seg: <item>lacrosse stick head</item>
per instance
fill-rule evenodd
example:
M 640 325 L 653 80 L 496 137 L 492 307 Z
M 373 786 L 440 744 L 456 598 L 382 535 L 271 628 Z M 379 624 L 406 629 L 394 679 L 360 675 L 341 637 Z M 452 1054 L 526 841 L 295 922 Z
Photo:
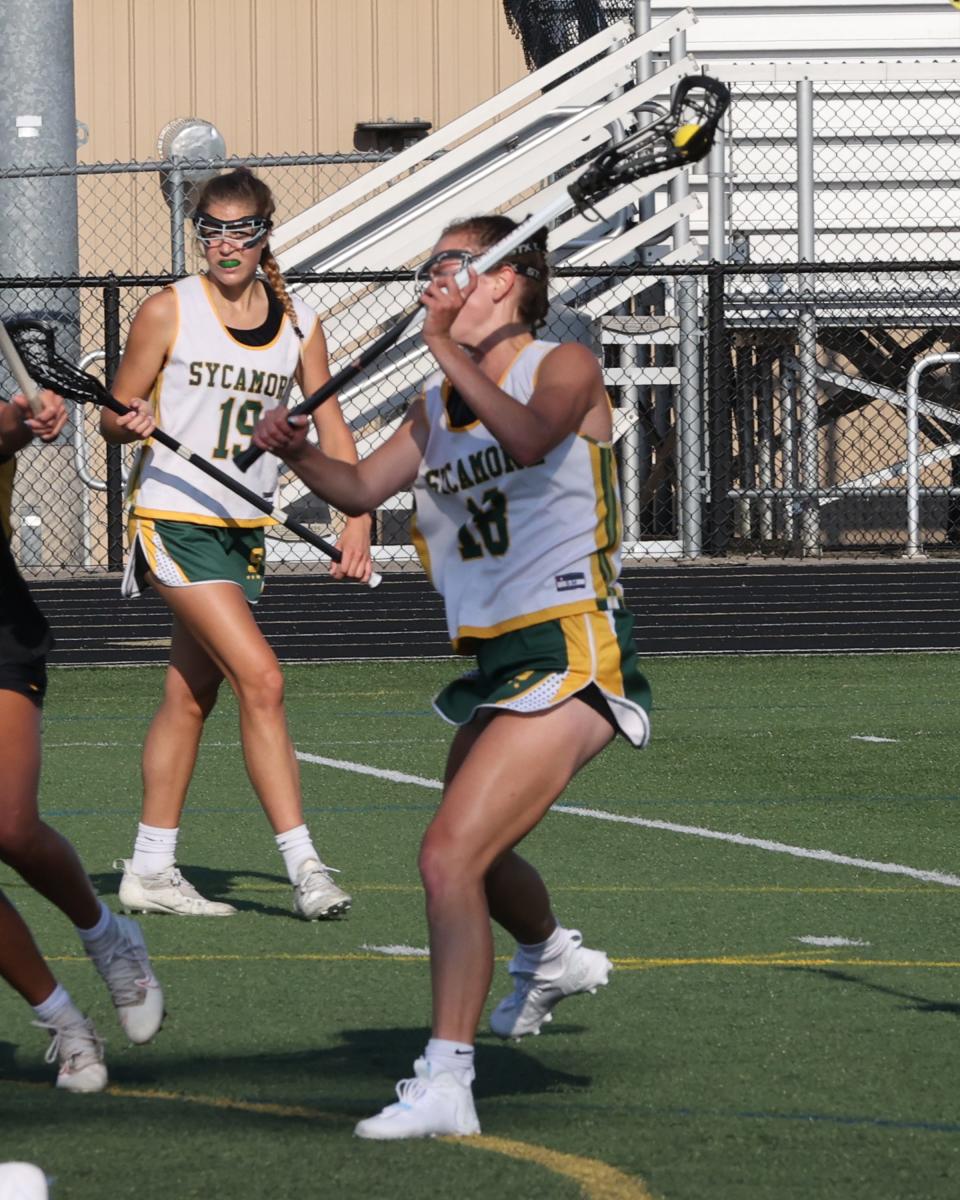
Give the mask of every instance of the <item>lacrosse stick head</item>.
M 628 183 L 699 160 L 709 152 L 721 120 L 730 102 L 729 90 L 723 83 L 709 76 L 685 76 L 677 86 L 669 107 L 661 108 L 660 113 L 619 144 L 610 146 L 591 163 L 568 189 L 578 209 L 584 213 L 606 196 Z
M 41 386 L 79 403 L 102 403 L 104 391 L 96 378 L 82 371 L 57 352 L 55 326 L 51 323 L 25 317 L 4 322 L 8 333 L 29 373 Z

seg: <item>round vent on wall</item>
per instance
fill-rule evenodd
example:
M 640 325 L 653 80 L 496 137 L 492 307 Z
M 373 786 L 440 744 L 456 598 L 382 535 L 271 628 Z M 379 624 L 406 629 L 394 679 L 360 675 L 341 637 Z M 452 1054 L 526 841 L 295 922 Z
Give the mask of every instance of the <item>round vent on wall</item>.
M 167 123 L 159 133 L 157 147 L 158 156 L 165 160 L 176 158 L 184 160 L 186 164 L 180 173 L 184 184 L 184 203 L 187 213 L 193 210 L 196 197 L 205 182 L 220 172 L 216 167 L 204 168 L 202 162 L 223 159 L 226 155 L 225 139 L 211 122 L 195 117 L 176 118 Z M 161 186 L 165 200 L 172 208 L 174 192 L 170 170 L 160 170 Z

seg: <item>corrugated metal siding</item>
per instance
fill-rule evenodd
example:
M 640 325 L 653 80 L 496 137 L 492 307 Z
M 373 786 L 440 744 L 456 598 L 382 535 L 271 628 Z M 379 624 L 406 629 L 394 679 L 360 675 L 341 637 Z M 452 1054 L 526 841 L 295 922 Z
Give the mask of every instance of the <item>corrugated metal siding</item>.
M 159 130 L 172 118 L 193 115 L 212 121 L 224 134 L 230 154 L 256 154 L 351 151 L 356 121 L 419 118 L 439 126 L 512 83 L 525 73 L 521 45 L 508 32 L 500 0 L 75 0 L 77 116 L 90 127 L 90 140 L 80 151 L 85 163 L 154 158 Z

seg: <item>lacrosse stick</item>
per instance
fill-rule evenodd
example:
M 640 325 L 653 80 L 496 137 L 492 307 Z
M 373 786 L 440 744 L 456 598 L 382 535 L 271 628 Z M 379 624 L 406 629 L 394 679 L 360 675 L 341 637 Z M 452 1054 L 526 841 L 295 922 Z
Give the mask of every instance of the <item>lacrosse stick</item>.
M 572 202 L 580 213 L 595 212 L 595 204 L 628 183 L 700 160 L 708 153 L 720 121 L 730 102 L 729 90 L 723 83 L 709 76 L 685 76 L 679 83 L 669 107 L 657 105 L 660 115 L 615 146 L 607 144 L 599 150 L 578 177 L 556 199 L 526 219 L 506 237 L 472 261 L 471 268 L 478 276 L 491 269 L 537 232 L 569 209 Z M 288 416 L 308 414 L 349 383 L 407 331 L 416 329 L 427 315 L 420 302 L 403 313 L 352 362 L 289 412 Z M 265 452 L 253 444 L 235 457 L 235 465 L 244 472 Z M 455 278 L 460 288 L 470 280 L 466 267 Z
M 42 404 L 39 398 L 39 390 L 27 370 L 4 324 L 0 321 L 0 350 L 16 383 L 18 388 L 27 400 L 31 410 L 34 415 L 38 414 L 42 409 Z
M 96 376 L 81 370 L 57 353 L 53 326 L 37 320 L 17 319 L 6 323 L 6 330 L 14 355 L 43 386 L 81 404 L 92 403 L 123 416 L 133 411 L 113 397 Z M 194 453 L 158 427 L 150 437 L 169 449 L 198 469 L 223 485 L 336 562 L 343 558 L 339 549 L 287 515 L 283 511 Z M 369 581 L 369 587 L 378 587 L 382 577 L 374 572 Z M 7 355 L 6 342 L 0 338 L 0 347 L 13 371 L 13 363 Z

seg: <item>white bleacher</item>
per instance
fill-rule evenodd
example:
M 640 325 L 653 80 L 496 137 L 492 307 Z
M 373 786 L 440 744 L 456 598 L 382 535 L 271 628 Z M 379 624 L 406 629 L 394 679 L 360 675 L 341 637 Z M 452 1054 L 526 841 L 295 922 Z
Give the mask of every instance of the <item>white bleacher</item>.
M 692 57 L 669 54 L 670 40 L 684 34 L 697 20 L 691 9 L 682 9 L 637 38 L 628 22 L 620 21 L 277 228 L 271 240 L 283 271 L 395 270 L 424 260 L 445 223 L 481 212 L 502 211 L 519 219 L 544 207 L 574 178 L 577 161 L 619 132 L 632 130 L 639 106 L 666 99 L 679 79 L 698 70 Z M 672 201 L 665 187 L 677 173 L 668 172 L 618 190 L 598 206 L 611 227 L 609 236 L 590 242 L 591 222 L 572 208 L 550 233 L 551 260 L 559 266 L 591 261 L 614 264 L 631 261 L 640 245 L 660 242 L 701 207 L 696 195 Z M 431 366 L 417 334 L 402 340 L 339 397 L 362 454 L 374 449 L 392 430 Z M 302 297 L 321 313 L 330 346 L 332 372 L 346 366 L 355 352 L 380 332 L 386 319 L 409 306 L 415 297 L 410 284 L 355 282 L 300 287 Z M 591 281 L 587 303 L 572 307 L 584 280 L 553 280 L 555 334 L 573 322 L 583 340 L 597 341 L 597 321 L 638 290 L 655 282 L 653 275 L 644 280 Z M 608 383 L 645 385 L 674 383 L 668 368 L 639 366 L 618 369 Z M 625 229 L 617 226 L 616 216 L 645 196 L 654 196 L 651 217 Z M 637 82 L 637 60 L 659 51 L 662 63 L 651 78 Z M 677 245 L 660 261 L 683 262 L 699 256 L 699 245 Z M 283 484 L 280 503 L 286 506 L 303 495 L 302 485 L 294 481 Z M 395 561 L 405 553 L 392 545 L 382 561 Z M 279 541 L 270 555 L 281 558 L 289 544 Z M 391 507 L 410 508 L 410 497 L 399 497 Z M 290 558 L 310 548 L 297 545 Z

